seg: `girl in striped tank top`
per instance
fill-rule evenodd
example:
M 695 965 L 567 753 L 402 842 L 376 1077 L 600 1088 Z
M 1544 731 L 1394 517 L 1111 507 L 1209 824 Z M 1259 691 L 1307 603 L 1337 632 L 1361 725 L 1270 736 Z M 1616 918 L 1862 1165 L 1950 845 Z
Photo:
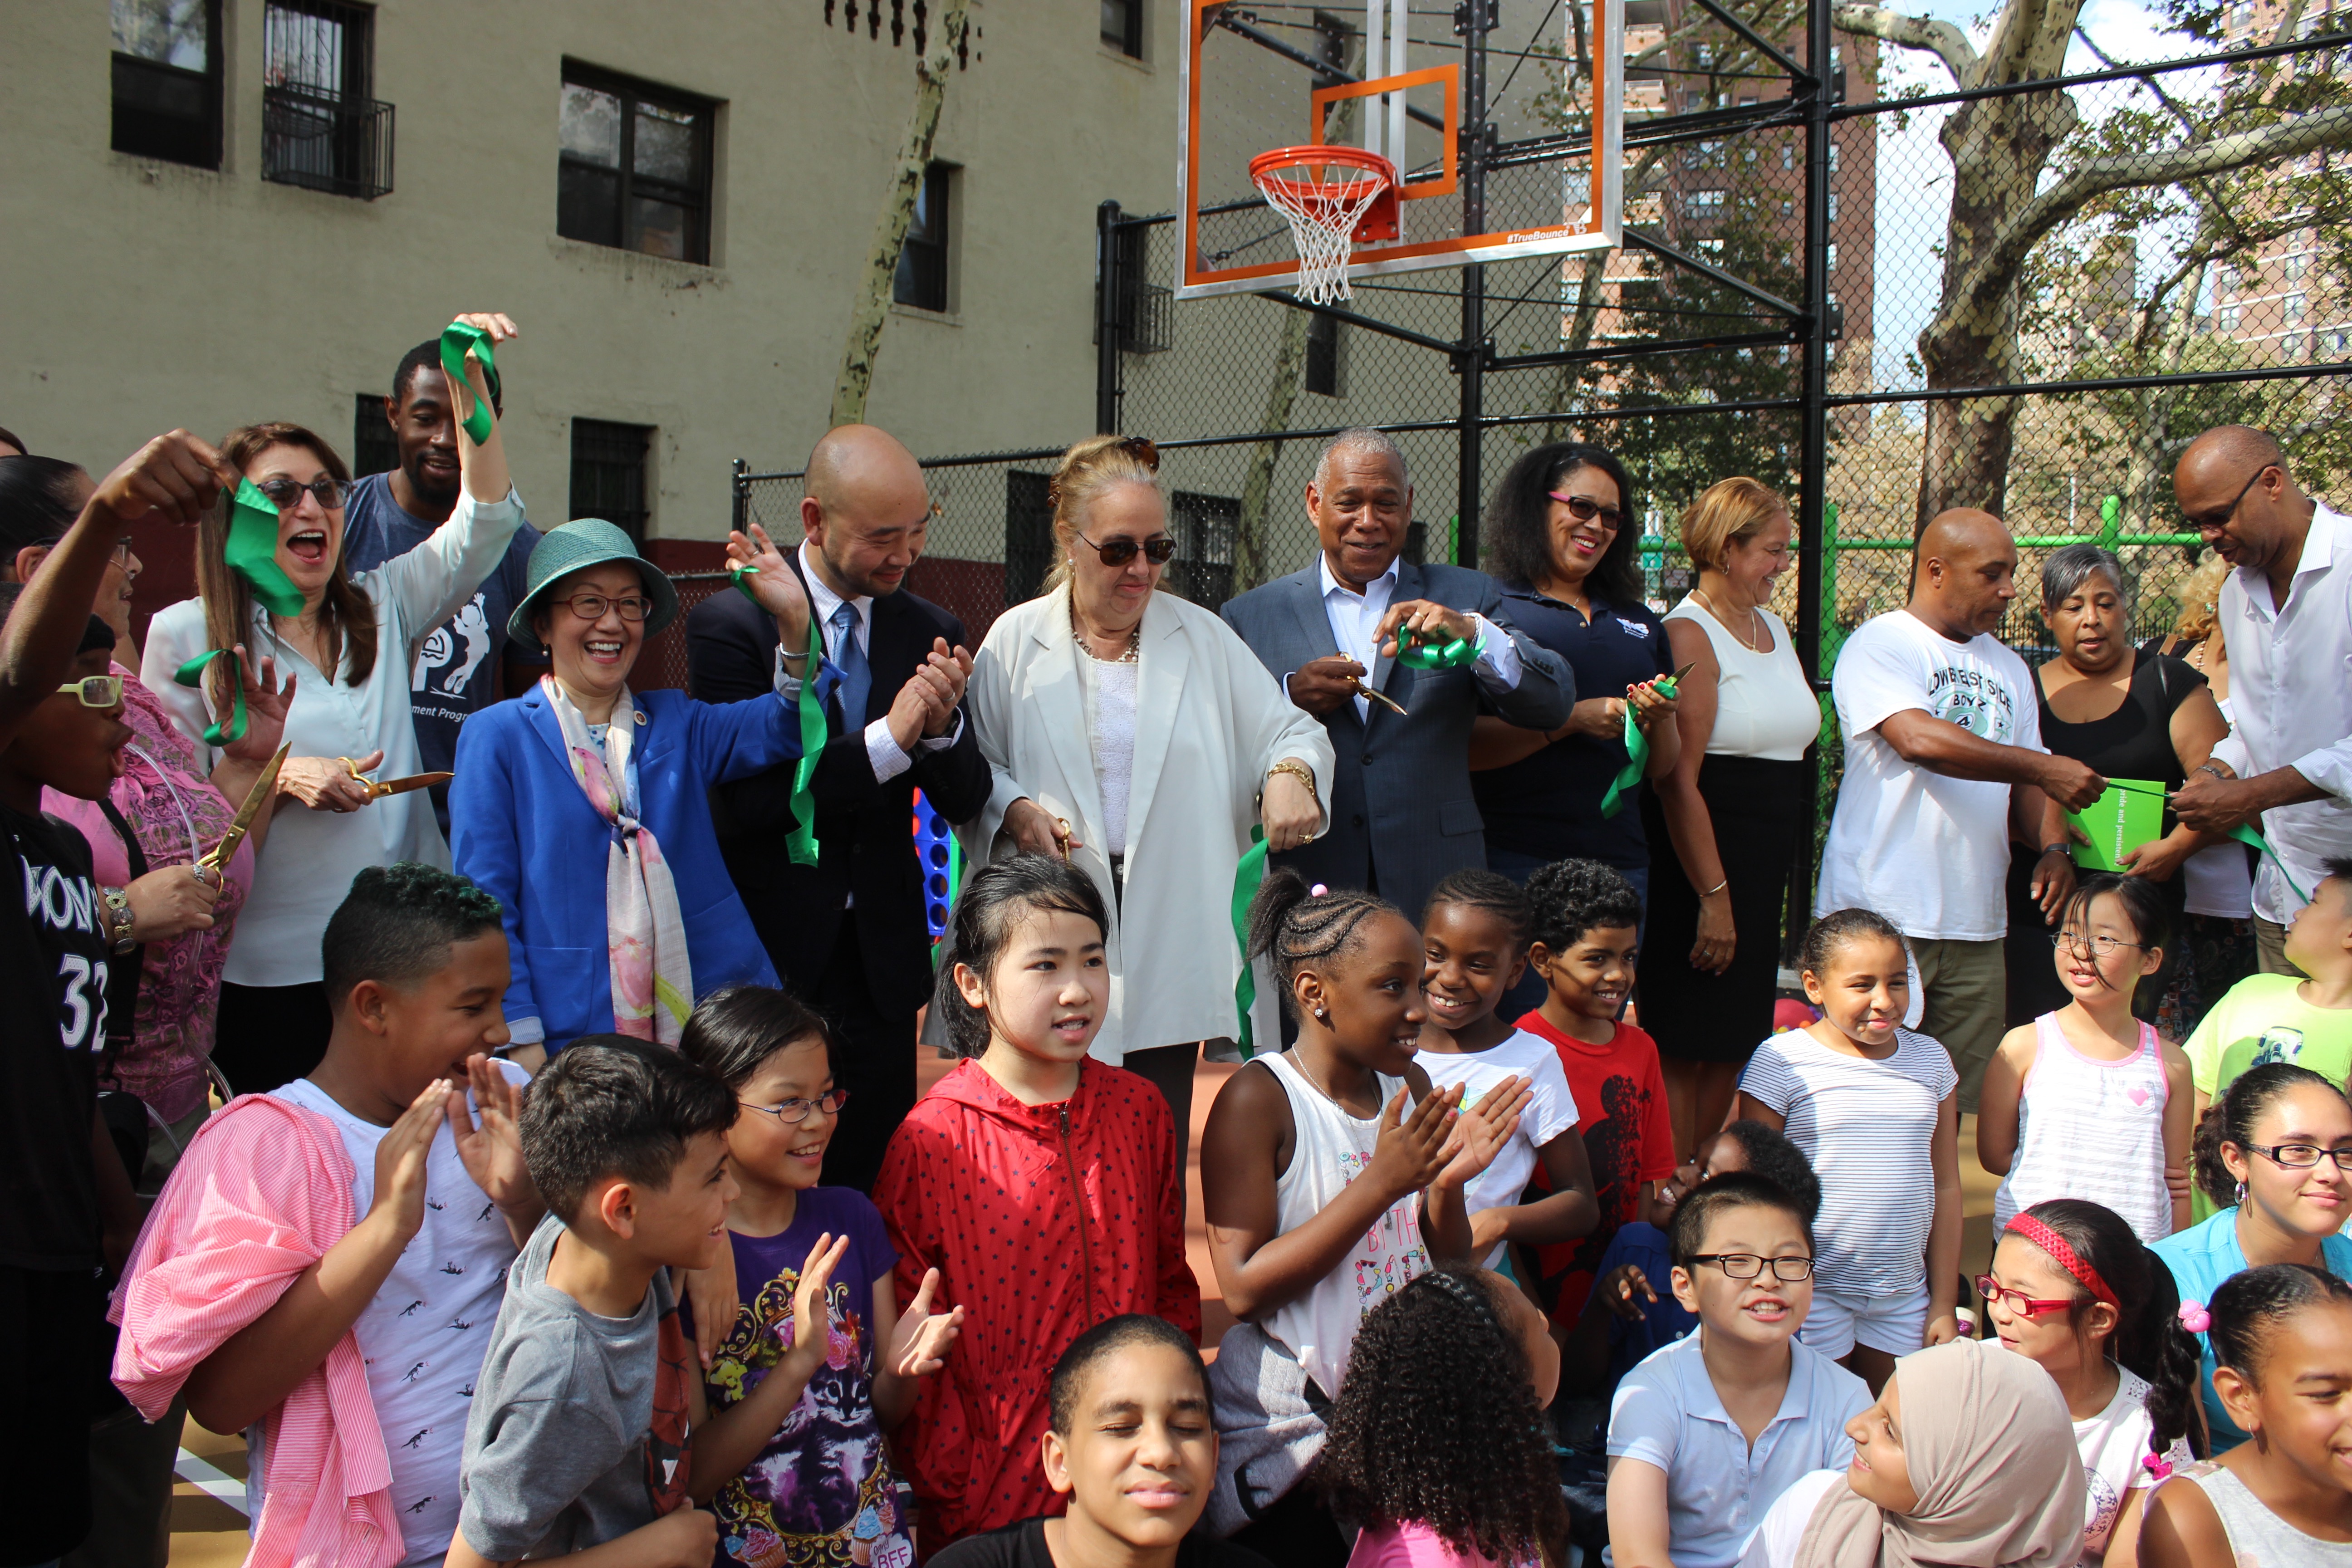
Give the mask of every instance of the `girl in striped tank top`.
M 2189 1223 L 2189 1161 L 2194 1110 L 2189 1063 L 2182 1051 L 2133 1015 L 2133 997 L 2143 984 L 2160 990 L 2170 926 L 2162 897 L 2146 879 L 2102 874 L 2084 879 L 2069 903 L 2053 938 L 2057 975 L 2072 999 L 2066 1006 L 2009 1033 L 1985 1075 L 1977 1132 L 1978 1158 L 1988 1172 L 2003 1176 L 1993 1214 L 1996 1231 L 2036 1203 L 2061 1197 L 2095 1202 L 2123 1216 L 2144 1243 L 2154 1243 Z

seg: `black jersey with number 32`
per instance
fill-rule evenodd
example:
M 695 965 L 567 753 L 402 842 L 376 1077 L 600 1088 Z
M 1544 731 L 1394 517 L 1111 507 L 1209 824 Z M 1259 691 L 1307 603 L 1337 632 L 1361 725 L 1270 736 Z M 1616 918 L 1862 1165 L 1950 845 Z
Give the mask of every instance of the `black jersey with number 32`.
M 9 842 L 13 887 L 0 901 L 0 1266 L 58 1271 L 93 1268 L 99 1260 L 99 1225 L 91 1139 L 98 1056 L 105 1041 L 108 943 L 88 845 L 77 830 L 51 818 L 28 816 L 0 805 L 0 825 Z

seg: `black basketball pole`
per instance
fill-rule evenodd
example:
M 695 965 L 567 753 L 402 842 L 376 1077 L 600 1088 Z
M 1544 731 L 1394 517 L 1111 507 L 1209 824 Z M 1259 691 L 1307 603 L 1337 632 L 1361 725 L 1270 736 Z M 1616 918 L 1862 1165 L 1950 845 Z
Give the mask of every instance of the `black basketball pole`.
M 1488 354 L 1485 320 L 1485 265 L 1473 262 L 1462 273 L 1462 340 L 1454 361 L 1461 379 L 1458 453 L 1459 481 L 1454 548 L 1455 563 L 1475 568 L 1478 558 L 1478 521 L 1483 498 L 1483 377 Z M 1461 0 L 1455 10 L 1454 31 L 1465 38 L 1462 121 L 1458 156 L 1464 234 L 1479 235 L 1486 229 L 1486 36 L 1494 21 L 1494 0 Z
M 1806 147 L 1802 262 L 1804 295 L 1801 419 L 1798 619 L 1795 640 L 1805 672 L 1819 686 L 1831 673 L 1819 666 L 1824 617 L 1822 546 L 1826 519 L 1826 455 L 1828 315 L 1826 251 L 1829 236 L 1830 163 L 1837 74 L 1832 68 L 1832 0 L 1810 0 L 1807 12 L 1807 74 L 1791 84 L 1805 110 Z M 1819 766 L 1807 772 L 1805 829 L 1798 835 L 1784 947 L 1790 947 L 1808 921 L 1815 859 L 1812 825 L 1818 816 Z
M 1132 286 L 1121 274 L 1119 237 L 1120 203 L 1107 199 L 1097 206 L 1097 260 L 1096 425 L 1098 434 L 1120 434 L 1121 404 L 1123 299 Z

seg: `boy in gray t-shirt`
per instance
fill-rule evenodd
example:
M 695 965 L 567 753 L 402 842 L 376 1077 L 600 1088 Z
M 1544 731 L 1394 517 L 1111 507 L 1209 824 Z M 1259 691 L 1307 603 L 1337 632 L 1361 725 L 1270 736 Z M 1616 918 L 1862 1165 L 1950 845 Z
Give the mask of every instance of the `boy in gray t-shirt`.
M 734 1095 L 719 1079 L 663 1047 L 616 1036 L 588 1037 L 560 1053 L 530 1087 L 520 1126 L 523 1157 L 551 1212 L 516 1259 L 473 1394 L 460 1480 L 462 1506 L 447 1568 L 550 1559 L 614 1542 L 614 1568 L 706 1568 L 718 1546 L 714 1516 L 689 1507 L 689 1491 L 707 1497 L 726 1477 L 692 1475 L 688 1432 L 701 1400 L 666 1269 L 709 1268 L 725 1244 L 724 1216 L 737 1189 L 727 1172 L 725 1133 L 736 1112 Z M 728 1424 L 723 1415 L 701 1435 L 707 1442 Z

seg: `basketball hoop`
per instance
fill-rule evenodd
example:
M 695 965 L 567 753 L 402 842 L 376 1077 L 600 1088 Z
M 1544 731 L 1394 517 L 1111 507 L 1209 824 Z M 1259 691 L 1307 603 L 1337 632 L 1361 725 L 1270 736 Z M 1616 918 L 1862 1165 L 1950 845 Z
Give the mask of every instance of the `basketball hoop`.
M 1398 174 L 1390 159 L 1359 147 L 1335 144 L 1281 147 L 1257 155 L 1249 163 L 1250 177 L 1269 204 L 1287 218 L 1299 258 L 1296 293 L 1309 303 L 1327 304 L 1352 297 L 1345 271 L 1354 244 L 1398 237 Z

